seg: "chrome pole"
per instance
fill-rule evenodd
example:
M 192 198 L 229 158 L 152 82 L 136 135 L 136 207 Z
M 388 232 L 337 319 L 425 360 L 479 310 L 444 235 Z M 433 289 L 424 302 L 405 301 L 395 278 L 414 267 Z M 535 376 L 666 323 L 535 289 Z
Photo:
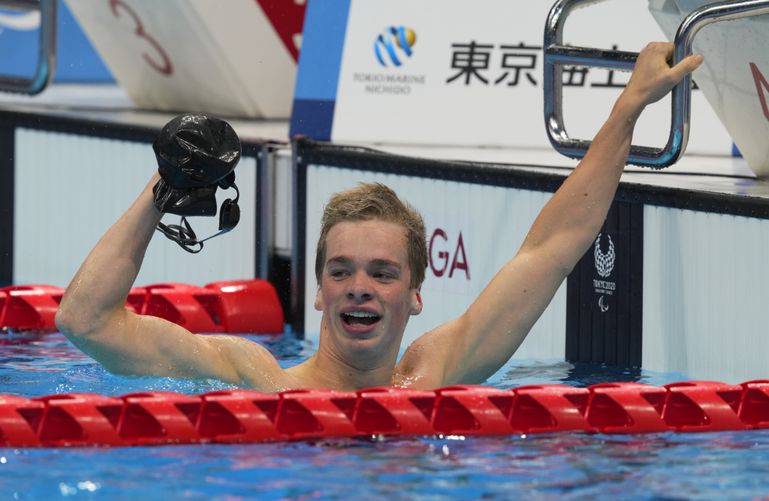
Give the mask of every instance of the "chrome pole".
M 563 118 L 563 98 L 562 65 L 573 65 L 604 68 L 628 71 L 633 69 L 638 53 L 583 47 L 563 46 L 563 29 L 567 18 L 574 9 L 598 3 L 605 0 L 559 0 L 553 5 L 547 18 L 544 33 L 544 114 L 546 130 L 551 144 L 561 154 L 574 158 L 583 158 L 592 141 L 571 138 L 566 131 Z M 631 145 L 628 163 L 659 169 L 675 163 L 685 151 L 690 130 L 691 86 L 691 75 L 687 75 L 672 91 L 671 127 L 666 147 L 660 148 Z M 694 37 L 704 26 L 713 23 L 760 15 L 769 13 L 769 0 L 730 0 L 702 6 L 689 14 L 679 26 L 674 42 L 675 47 L 673 65 L 691 54 Z

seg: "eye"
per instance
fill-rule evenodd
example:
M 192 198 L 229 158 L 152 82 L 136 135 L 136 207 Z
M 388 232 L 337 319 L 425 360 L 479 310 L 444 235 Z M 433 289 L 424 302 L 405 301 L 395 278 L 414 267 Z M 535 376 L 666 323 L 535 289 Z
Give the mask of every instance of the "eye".
M 333 278 L 334 279 L 342 279 L 348 276 L 349 276 L 349 272 L 345 269 L 335 268 L 337 269 L 330 269 L 328 272 L 329 276 Z
M 377 280 L 382 281 L 391 281 L 396 280 L 399 276 L 397 272 L 390 271 L 384 270 L 380 270 L 374 272 L 372 276 Z

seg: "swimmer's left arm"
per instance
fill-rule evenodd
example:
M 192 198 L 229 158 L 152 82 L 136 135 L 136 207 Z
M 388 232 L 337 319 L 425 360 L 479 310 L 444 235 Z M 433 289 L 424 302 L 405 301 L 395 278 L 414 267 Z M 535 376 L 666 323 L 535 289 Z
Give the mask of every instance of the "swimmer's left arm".
M 399 371 L 407 372 L 440 373 L 434 384 L 480 383 L 497 371 L 514 353 L 551 300 L 560 285 L 594 240 L 602 225 L 611 204 L 628 155 L 635 123 L 645 107 L 663 97 L 683 77 L 698 67 L 702 60 L 701 56 L 690 56 L 672 68 L 665 62 L 672 54 L 672 43 L 651 43 L 640 54 L 631 80 L 615 104 L 609 117 L 594 139 L 586 155 L 542 210 L 515 257 L 504 265 L 477 299 L 462 316 L 438 327 L 415 342 L 404 355 Z M 427 344 L 431 350 L 421 349 Z

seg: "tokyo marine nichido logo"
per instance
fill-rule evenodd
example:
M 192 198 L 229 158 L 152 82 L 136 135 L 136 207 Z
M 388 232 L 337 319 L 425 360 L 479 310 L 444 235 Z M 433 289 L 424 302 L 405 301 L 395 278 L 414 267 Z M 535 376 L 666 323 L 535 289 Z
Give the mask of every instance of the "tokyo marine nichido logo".
M 413 52 L 413 47 L 416 41 L 416 34 L 414 30 L 410 28 L 402 26 L 391 26 L 382 33 L 378 35 L 374 44 L 374 49 L 378 62 L 384 67 L 397 66 L 401 66 L 406 58 L 410 58 Z
M 416 89 L 425 85 L 426 75 L 419 71 L 419 64 L 404 64 L 413 54 L 413 49 L 417 36 L 415 30 L 401 25 L 399 26 L 390 26 L 377 36 L 374 43 L 375 58 L 370 58 L 372 66 L 374 60 L 378 62 L 379 71 L 366 71 L 362 69 L 367 65 L 360 66 L 361 71 L 354 71 L 352 79 L 355 85 L 362 86 L 362 91 L 367 94 L 404 97 L 409 95 Z M 403 68 L 410 68 L 413 73 L 408 72 Z M 419 62 L 412 59 L 412 63 Z

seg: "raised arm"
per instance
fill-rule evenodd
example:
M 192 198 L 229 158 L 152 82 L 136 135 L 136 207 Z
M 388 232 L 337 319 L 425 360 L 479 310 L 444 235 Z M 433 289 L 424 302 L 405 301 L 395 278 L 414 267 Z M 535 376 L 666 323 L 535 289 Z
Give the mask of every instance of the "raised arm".
M 229 336 L 201 336 L 192 334 L 184 328 L 160 318 L 137 315 L 124 308 L 126 298 L 140 269 L 147 246 L 162 215 L 154 206 L 152 188 L 159 178 L 155 175 L 133 204 L 99 241 L 83 263 L 66 291 L 56 316 L 57 326 L 74 344 L 112 372 L 131 375 L 148 375 L 195 378 L 214 378 L 237 384 L 245 383 L 237 361 L 250 354 L 251 361 L 268 365 L 275 362 L 269 354 L 256 343 Z
M 160 166 L 160 174 L 155 174 L 134 203 L 98 242 L 83 263 L 65 293 L 56 316 L 57 326 L 75 345 L 113 372 L 125 374 L 217 379 L 267 390 L 275 389 L 281 369 L 270 353 L 258 344 L 238 337 L 194 335 L 180 326 L 156 317 L 137 315 L 125 308 L 126 299 L 140 269 L 147 247 L 162 216 L 159 208 L 175 211 L 200 211 L 199 207 L 215 207 L 215 184 L 228 175 L 234 182 L 232 172 L 241 152 L 237 137 L 226 123 L 200 115 L 187 115 L 171 120 L 155 144 Z
M 673 45 L 668 43 L 651 43 L 640 54 L 630 81 L 616 102 L 607 120 L 595 137 L 586 155 L 539 214 L 516 256 L 501 269 L 478 298 L 463 315 L 435 329 L 416 341 L 407 351 L 399 367 L 399 372 L 425 378 L 425 386 L 482 382 L 508 361 L 551 300 L 560 285 L 595 239 L 605 219 L 613 198 L 629 152 L 634 126 L 644 108 L 663 97 L 687 74 L 695 70 L 702 62 L 702 56 L 692 55 L 671 68 L 667 61 L 672 57 Z M 430 350 L 420 349 L 429 344 Z

